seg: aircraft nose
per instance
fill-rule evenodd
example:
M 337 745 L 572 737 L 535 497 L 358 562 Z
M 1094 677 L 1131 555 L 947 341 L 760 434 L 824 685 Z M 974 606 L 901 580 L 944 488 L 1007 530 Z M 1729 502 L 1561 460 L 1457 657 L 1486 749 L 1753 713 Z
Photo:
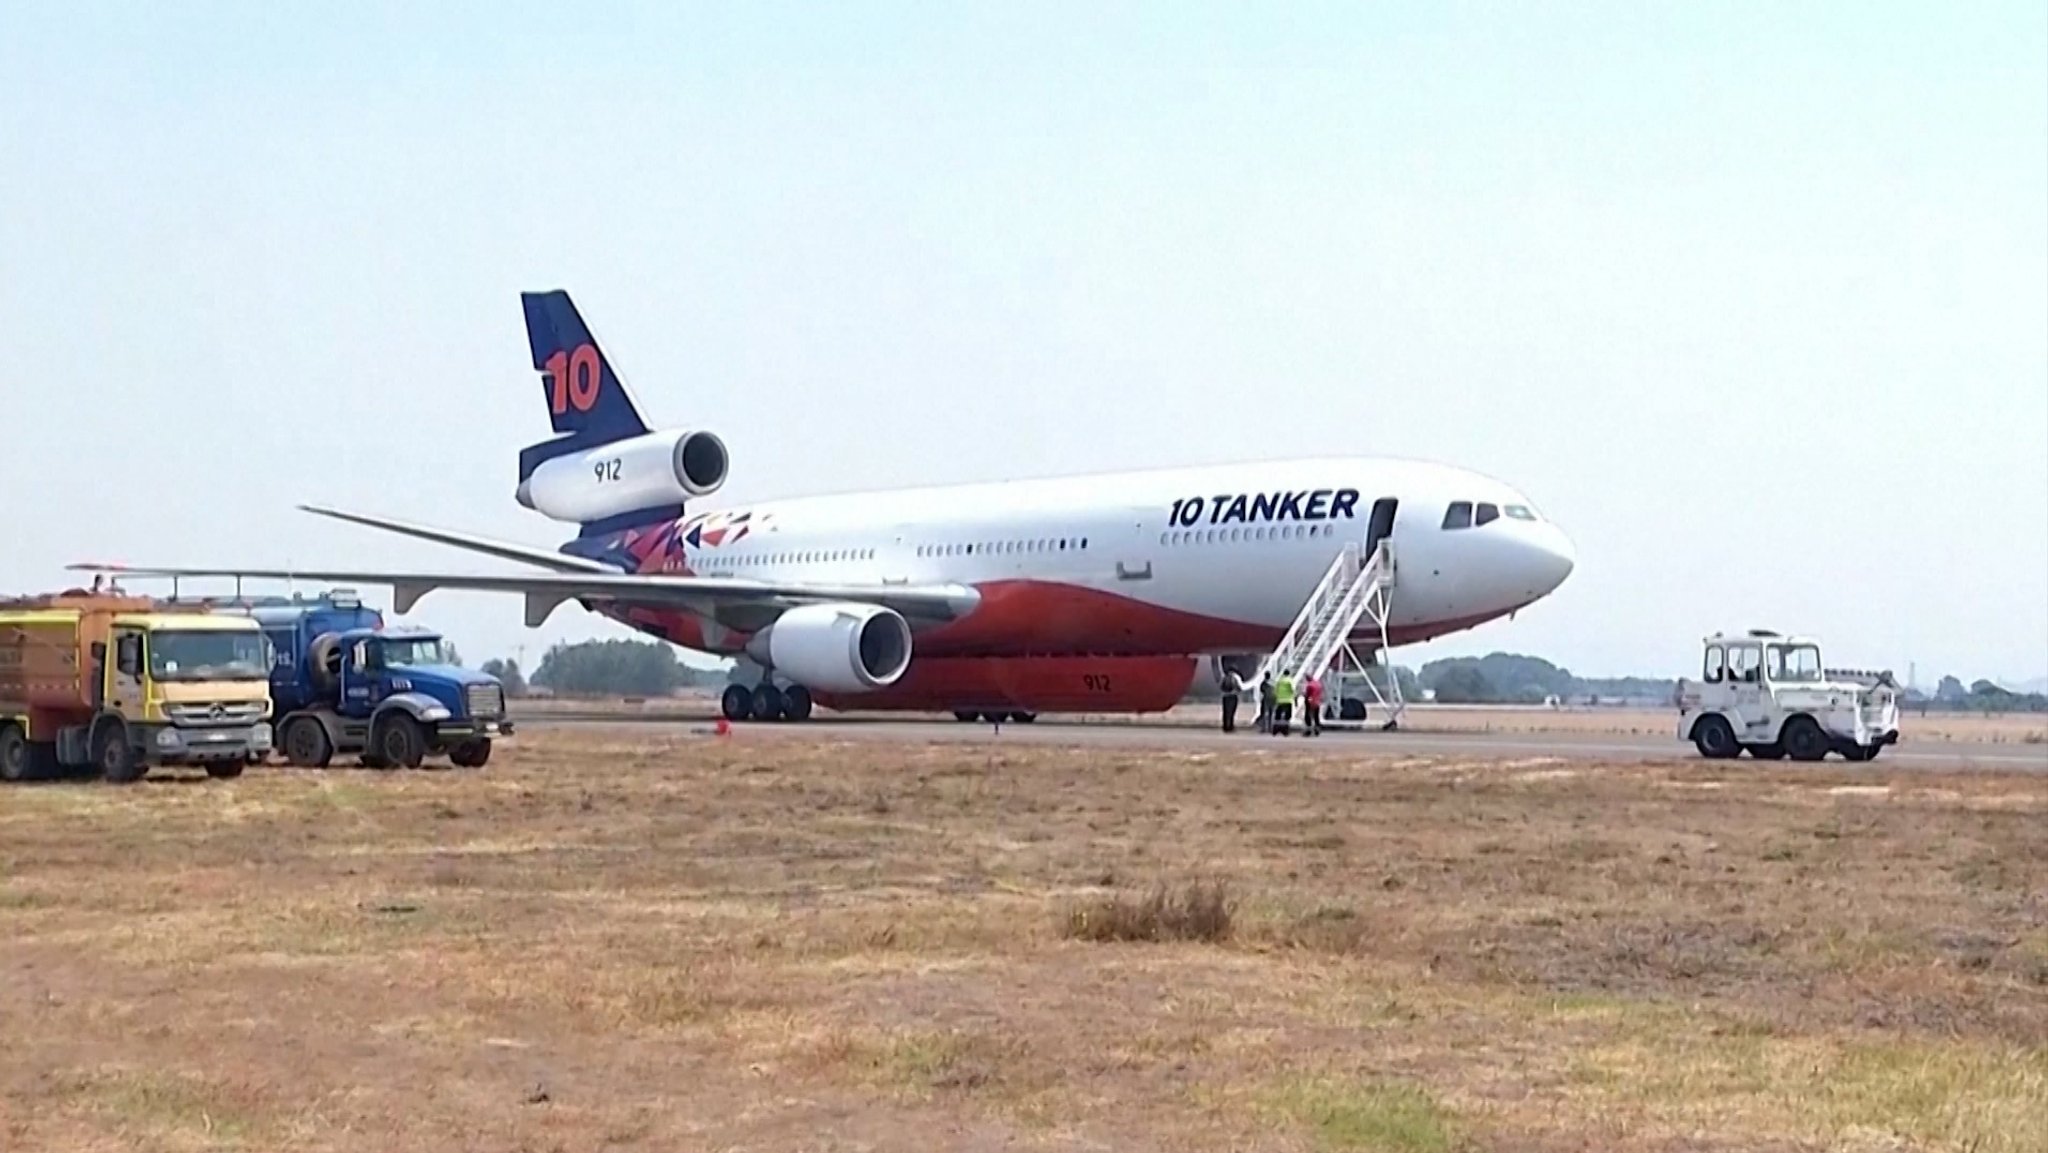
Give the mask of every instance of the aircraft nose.
M 1560 586 L 1574 570 L 1576 562 L 1575 548 L 1569 538 L 1556 526 L 1545 523 L 1529 537 L 1529 546 L 1531 570 L 1541 594 L 1547 594 Z

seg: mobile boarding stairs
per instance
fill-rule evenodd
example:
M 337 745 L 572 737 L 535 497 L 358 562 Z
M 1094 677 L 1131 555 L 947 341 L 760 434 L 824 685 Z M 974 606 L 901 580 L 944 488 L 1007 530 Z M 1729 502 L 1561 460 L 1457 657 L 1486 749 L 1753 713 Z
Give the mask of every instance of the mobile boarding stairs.
M 1359 543 L 1346 544 L 1311 593 L 1274 651 L 1255 668 L 1249 683 L 1255 687 L 1265 676 L 1289 675 L 1298 685 L 1309 676 L 1321 679 L 1327 691 L 1354 679 L 1362 680 L 1383 711 L 1383 730 L 1397 729 L 1406 707 L 1397 678 L 1387 663 L 1390 592 L 1395 587 L 1397 573 L 1392 542 L 1382 537 L 1365 560 Z M 1361 658 L 1350 641 L 1363 624 L 1378 637 L 1369 662 Z M 1325 691 L 1326 708 L 1343 700 L 1341 692 Z

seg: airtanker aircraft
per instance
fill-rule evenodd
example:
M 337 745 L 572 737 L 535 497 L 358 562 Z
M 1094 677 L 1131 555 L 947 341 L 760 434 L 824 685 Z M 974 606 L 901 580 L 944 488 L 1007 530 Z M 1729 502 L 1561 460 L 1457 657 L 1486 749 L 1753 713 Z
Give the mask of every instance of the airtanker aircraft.
M 747 658 L 765 671 L 757 684 L 729 686 L 722 707 L 731 719 L 807 719 L 815 703 L 835 710 L 911 710 L 1027 720 L 1041 712 L 1160 712 L 1182 699 L 1209 658 L 1271 651 L 1344 547 L 1390 541 L 1398 563 L 1387 622 L 1387 644 L 1416 643 L 1511 614 L 1556 590 L 1574 568 L 1573 545 L 1524 495 L 1498 480 L 1442 464 L 1369 457 L 1303 459 L 894 490 L 768 501 L 711 512 L 686 507 L 724 484 L 730 459 L 724 442 L 708 430 L 653 430 L 564 291 L 522 294 L 532 359 L 556 436 L 520 452 L 517 501 L 549 518 L 581 527 L 575 538 L 554 551 L 376 516 L 304 505 L 307 511 L 529 566 L 527 574 L 74 565 L 77 570 L 152 576 L 227 576 L 391 585 L 401 614 L 435 588 L 521 593 L 532 628 L 569 600 L 663 640 L 708 653 Z M 1354 640 L 1378 648 L 1378 630 Z

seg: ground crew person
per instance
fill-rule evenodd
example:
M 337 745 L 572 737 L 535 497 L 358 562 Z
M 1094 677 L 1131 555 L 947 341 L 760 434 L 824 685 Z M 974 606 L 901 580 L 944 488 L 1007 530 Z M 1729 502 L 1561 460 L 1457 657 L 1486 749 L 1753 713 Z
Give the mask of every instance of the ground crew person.
M 1283 672 L 1274 685 L 1274 730 L 1280 735 L 1288 735 L 1295 693 L 1295 686 L 1292 678 Z
M 1310 736 L 1320 735 L 1322 728 L 1322 711 L 1324 696 L 1322 683 L 1319 677 L 1311 677 L 1305 680 L 1303 688 L 1305 735 Z
M 1255 725 L 1257 731 L 1263 733 L 1271 732 L 1275 705 L 1275 691 L 1270 671 L 1263 674 L 1259 687 L 1259 711 Z
M 1222 731 L 1228 733 L 1235 732 L 1235 719 L 1243 686 L 1242 679 L 1234 670 L 1225 669 L 1221 682 L 1222 696 Z

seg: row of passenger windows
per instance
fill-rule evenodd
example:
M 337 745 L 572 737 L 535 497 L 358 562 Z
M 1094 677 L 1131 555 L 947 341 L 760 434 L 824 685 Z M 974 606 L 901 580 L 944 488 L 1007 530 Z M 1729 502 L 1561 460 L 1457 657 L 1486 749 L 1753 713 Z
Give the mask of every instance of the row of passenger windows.
M 1087 549 L 1089 543 L 1086 537 L 947 544 L 932 544 L 918 546 L 915 554 L 920 557 L 942 557 L 964 555 L 1006 555 Z
M 1503 513 L 1510 518 L 1527 521 L 1534 521 L 1538 519 L 1532 509 L 1522 505 L 1498 506 L 1492 503 L 1478 503 L 1459 501 L 1451 503 L 1447 509 L 1442 525 L 1445 530 L 1461 529 L 1489 523 L 1499 518 Z
M 1293 525 L 1176 530 L 1160 534 L 1160 544 L 1168 546 L 1240 542 L 1245 541 L 1275 541 L 1301 539 L 1334 535 L 1335 526 L 1331 524 Z
M 820 550 L 765 554 L 738 554 L 701 556 L 706 564 L 736 567 L 839 562 L 874 559 L 874 549 L 840 549 L 836 550 Z
M 1090 545 L 1087 537 L 1079 537 L 917 546 L 916 553 L 918 557 L 938 557 L 968 555 L 1003 555 L 1087 549 Z M 758 554 L 700 555 L 701 561 L 709 566 L 742 567 L 859 561 L 874 560 L 876 549 L 814 550 Z

